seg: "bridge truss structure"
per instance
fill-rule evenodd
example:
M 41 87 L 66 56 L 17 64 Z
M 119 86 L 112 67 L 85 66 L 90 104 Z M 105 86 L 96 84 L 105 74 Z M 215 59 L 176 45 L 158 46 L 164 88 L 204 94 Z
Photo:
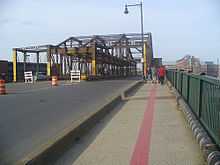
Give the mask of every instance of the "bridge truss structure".
M 147 65 L 151 65 L 152 57 L 153 59 L 152 41 L 152 37 L 151 33 L 144 33 L 144 50 L 142 50 L 142 42 L 140 33 L 130 33 L 128 34 L 120 34 L 100 35 L 84 36 L 70 37 L 60 43 L 56 45 L 45 45 L 33 46 L 17 48 L 13 48 L 13 78 L 15 83 L 17 80 L 17 59 L 18 53 L 21 53 L 23 57 L 24 66 L 23 70 L 26 71 L 26 66 L 27 58 L 29 53 L 36 55 L 37 64 L 39 64 L 39 56 L 42 54 L 46 54 L 47 60 L 47 76 L 58 75 L 61 79 L 69 76 L 71 70 L 80 70 L 82 79 L 95 78 L 105 78 L 133 76 L 137 75 L 137 63 L 141 61 L 144 65 L 146 71 Z M 142 54 L 142 51 L 144 51 L 144 57 L 140 58 L 140 56 L 136 59 L 135 54 Z M 40 69 L 37 67 L 36 72 Z

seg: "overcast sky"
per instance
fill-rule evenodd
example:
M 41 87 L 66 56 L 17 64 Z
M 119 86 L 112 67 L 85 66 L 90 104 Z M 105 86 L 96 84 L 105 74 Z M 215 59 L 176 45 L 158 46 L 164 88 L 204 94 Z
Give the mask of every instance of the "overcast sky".
M 134 3 L 139 1 L 131 0 L 55 0 L 0 0 L 0 59 L 12 59 L 12 48 L 26 46 L 42 44 L 56 44 L 72 35 L 97 34 L 119 33 L 136 32 L 140 32 L 140 13 L 138 8 L 131 8 L 128 15 L 123 15 L 124 3 Z M 220 0 L 144 0 L 144 32 L 152 32 L 153 38 L 154 54 L 159 57 L 163 57 L 165 61 L 174 61 L 182 57 L 186 54 L 190 54 L 205 60 L 211 60 L 216 61 L 219 56 L 220 59 Z

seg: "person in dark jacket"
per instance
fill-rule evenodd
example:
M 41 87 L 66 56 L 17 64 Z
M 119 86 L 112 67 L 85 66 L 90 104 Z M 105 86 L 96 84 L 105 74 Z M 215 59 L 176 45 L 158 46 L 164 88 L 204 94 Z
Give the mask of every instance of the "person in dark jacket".
M 150 80 L 152 80 L 152 71 L 151 67 L 149 67 L 149 71 L 148 78 Z
M 1 73 L 0 76 L 0 77 L 1 80 L 5 80 L 6 82 L 6 74 L 5 73 Z

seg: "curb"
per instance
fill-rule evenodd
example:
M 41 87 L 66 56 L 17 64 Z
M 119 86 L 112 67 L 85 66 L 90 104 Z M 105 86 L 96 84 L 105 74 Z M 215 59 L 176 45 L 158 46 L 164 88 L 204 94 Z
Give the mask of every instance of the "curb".
M 220 165 L 220 152 L 217 145 L 214 143 L 212 139 L 204 128 L 200 122 L 193 113 L 190 108 L 182 97 L 174 87 L 170 88 L 170 82 L 168 82 L 168 87 L 172 90 L 173 88 L 174 93 L 176 96 L 177 105 L 179 106 L 180 104 L 183 113 L 184 113 L 185 118 L 189 125 L 193 133 L 193 135 L 200 147 L 200 149 L 203 153 L 203 155 L 208 165 Z
M 71 144 L 74 144 L 80 136 L 82 136 L 92 128 L 94 127 L 96 123 L 111 111 L 116 105 L 122 101 L 123 101 L 123 95 L 127 95 L 130 92 L 139 87 L 142 83 L 141 81 L 136 81 L 136 82 L 127 87 L 122 93 L 115 96 L 107 103 L 101 106 L 101 108 L 95 112 L 82 117 L 82 118 L 73 124 L 69 127 L 63 130 L 62 133 L 51 139 L 29 154 L 27 155 L 16 163 L 16 165 L 48 165 L 52 163 L 53 162 L 66 151 L 70 148 Z

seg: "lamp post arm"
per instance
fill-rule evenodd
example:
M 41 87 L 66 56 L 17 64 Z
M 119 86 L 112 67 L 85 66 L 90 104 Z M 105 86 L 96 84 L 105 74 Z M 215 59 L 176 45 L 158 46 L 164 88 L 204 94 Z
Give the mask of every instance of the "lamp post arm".
M 143 4 L 142 3 L 138 4 L 128 4 L 127 7 L 128 7 L 141 6 Z

